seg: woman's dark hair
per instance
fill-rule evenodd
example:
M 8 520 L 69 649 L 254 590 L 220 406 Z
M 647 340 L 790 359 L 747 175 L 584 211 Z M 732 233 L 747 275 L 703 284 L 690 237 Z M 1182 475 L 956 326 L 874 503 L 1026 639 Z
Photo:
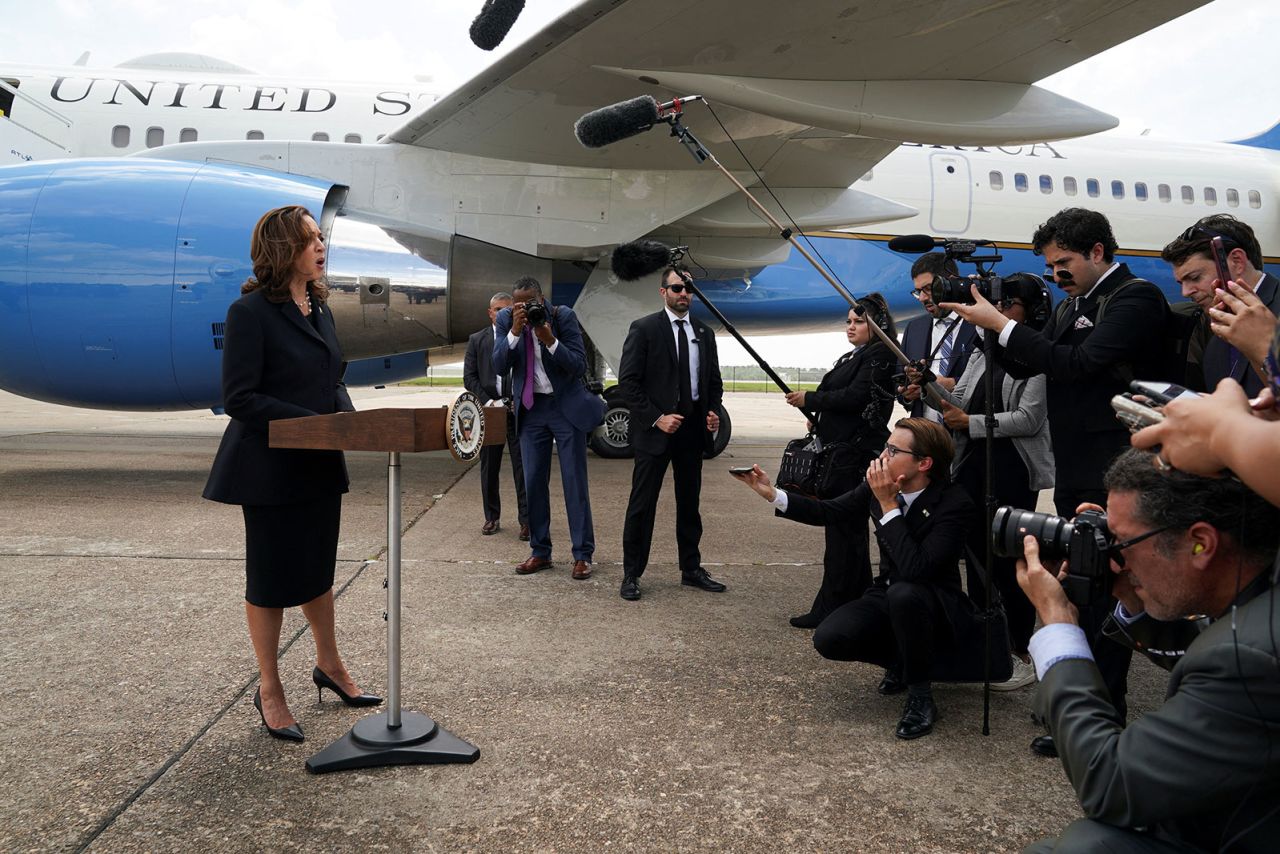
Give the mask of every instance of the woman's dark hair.
M 885 299 L 879 292 L 872 292 L 856 300 L 856 306 L 862 310 L 857 313 L 867 313 L 872 321 L 888 335 L 896 341 L 897 337 L 896 328 L 893 318 Z M 880 339 L 873 337 L 871 344 Z
M 270 210 L 261 217 L 254 228 L 251 241 L 250 256 L 253 267 L 253 276 L 242 285 L 241 293 L 245 294 L 260 289 L 271 303 L 282 303 L 291 299 L 290 288 L 294 265 L 299 257 L 311 244 L 313 235 L 306 221 L 313 218 L 305 206 L 291 205 Z M 328 288 L 323 279 L 308 281 L 308 290 L 315 300 L 322 303 L 327 300 Z

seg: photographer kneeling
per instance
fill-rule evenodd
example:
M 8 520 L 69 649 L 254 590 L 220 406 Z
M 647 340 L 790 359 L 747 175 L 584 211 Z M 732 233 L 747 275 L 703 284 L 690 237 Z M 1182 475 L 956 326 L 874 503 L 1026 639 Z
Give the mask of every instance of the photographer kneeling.
M 1045 626 L 1030 641 L 1041 684 L 1039 702 L 1086 817 L 1071 824 L 1057 840 L 1046 840 L 1024 849 L 1029 852 L 1121 851 L 1270 850 L 1280 829 L 1280 615 L 1271 569 L 1280 540 L 1280 512 L 1233 478 L 1206 478 L 1156 467 L 1152 453 L 1130 450 L 1115 461 L 1106 474 L 1110 569 L 1137 594 L 1151 618 L 1168 621 L 1205 614 L 1215 621 L 1192 642 L 1171 674 L 1164 705 L 1125 727 L 1112 704 L 1061 583 L 1039 560 L 1040 546 L 1033 536 L 1024 537 L 1025 558 L 1018 563 L 1018 578 Z

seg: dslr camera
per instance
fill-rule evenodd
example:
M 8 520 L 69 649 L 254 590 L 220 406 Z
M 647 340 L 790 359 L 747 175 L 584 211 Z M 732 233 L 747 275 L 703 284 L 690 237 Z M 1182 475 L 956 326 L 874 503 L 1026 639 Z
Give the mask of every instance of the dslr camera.
M 541 301 L 526 303 L 526 318 L 528 323 L 534 327 L 539 327 L 545 324 L 548 318 L 548 313 L 546 307 Z
M 1023 537 L 1033 535 L 1039 544 L 1041 557 L 1048 559 L 1066 559 L 1067 575 L 1061 582 L 1069 601 L 1078 606 L 1094 605 L 1103 601 L 1110 592 L 1112 579 L 1110 550 L 1116 539 L 1108 527 L 1106 513 L 1085 510 L 1070 521 L 1058 516 L 1003 506 L 996 509 L 992 527 L 993 549 L 996 556 L 1018 558 L 1023 556 Z
M 951 277 L 935 276 L 930 289 L 930 299 L 935 305 L 945 302 L 971 304 L 975 302 L 970 289 L 972 285 L 990 302 L 998 304 L 1006 298 L 1003 280 L 991 272 L 994 264 L 1002 260 L 1002 256 L 996 253 L 976 255 L 979 246 L 992 245 L 990 240 L 945 240 L 942 247 L 947 258 L 960 263 L 974 264 L 978 270 L 975 275 L 967 277 Z

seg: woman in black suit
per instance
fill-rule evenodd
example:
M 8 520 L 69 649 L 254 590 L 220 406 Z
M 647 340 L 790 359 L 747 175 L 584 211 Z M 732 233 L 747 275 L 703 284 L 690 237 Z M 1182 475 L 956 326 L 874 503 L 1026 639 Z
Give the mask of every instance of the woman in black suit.
M 833 498 L 857 487 L 863 479 L 869 462 L 880 454 L 889 436 L 888 422 L 894 402 L 893 374 L 896 361 L 890 350 L 869 328 L 867 313 L 880 328 L 896 340 L 896 329 L 884 298 L 876 292 L 857 300 L 857 307 L 849 309 L 846 321 L 846 337 L 854 349 L 840 358 L 812 392 L 794 391 L 787 395 L 788 404 L 814 412 L 817 420 L 810 426 L 824 446 L 843 442 L 834 452 L 835 480 L 818 498 Z M 843 525 L 827 525 L 825 531 L 824 571 L 822 583 L 809 612 L 789 620 L 796 628 L 814 628 L 832 611 L 859 596 L 871 583 L 868 563 L 862 572 L 855 572 L 854 550 L 867 548 L 867 532 L 856 532 Z
M 304 735 L 288 707 L 276 664 L 284 607 L 300 606 L 312 629 L 318 660 L 311 676 L 318 688 L 330 688 L 349 705 L 375 705 L 381 698 L 362 693 L 343 664 L 335 643 L 333 585 L 342 496 L 349 489 L 345 461 L 341 451 L 274 449 L 267 444 L 270 420 L 355 410 L 341 380 L 343 363 L 324 283 L 325 246 L 321 232 L 305 207 L 289 206 L 267 212 L 255 226 L 250 250 L 254 274 L 242 287 L 243 296 L 229 307 L 225 328 L 223 358 L 223 403 L 232 420 L 225 431 L 203 494 L 206 499 L 242 505 L 246 534 L 246 612 L 249 632 L 260 670 L 260 686 L 253 699 L 271 736 L 301 742 Z

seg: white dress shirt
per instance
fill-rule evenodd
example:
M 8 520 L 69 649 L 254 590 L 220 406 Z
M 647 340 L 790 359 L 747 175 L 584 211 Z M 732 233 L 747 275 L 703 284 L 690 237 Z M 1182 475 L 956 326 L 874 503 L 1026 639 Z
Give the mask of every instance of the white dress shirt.
M 679 347 L 679 333 L 680 327 L 675 321 L 683 320 L 687 339 L 689 343 L 691 392 L 693 401 L 699 400 L 698 380 L 700 363 L 700 341 L 696 338 L 690 317 L 686 314 L 683 318 L 677 315 L 668 307 L 663 306 L 668 317 L 678 359 Z
M 543 347 L 534 334 L 534 392 L 538 394 L 552 394 L 554 390 L 547 375 L 542 362 L 542 353 Z M 515 350 L 522 345 L 522 336 L 515 335 L 509 331 L 507 337 L 509 348 Z M 550 347 L 546 348 L 547 352 L 554 355 L 560 343 L 557 338 Z M 532 335 L 532 329 L 526 325 Z

